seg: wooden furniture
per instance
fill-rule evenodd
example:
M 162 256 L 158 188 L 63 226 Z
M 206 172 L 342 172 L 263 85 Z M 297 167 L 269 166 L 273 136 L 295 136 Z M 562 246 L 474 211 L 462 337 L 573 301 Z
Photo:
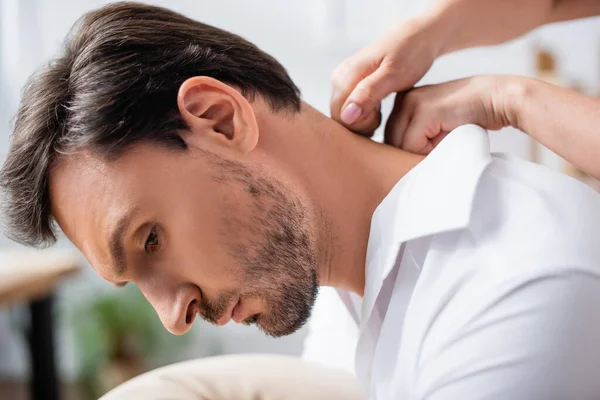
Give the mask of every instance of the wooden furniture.
M 53 296 L 56 286 L 61 278 L 78 270 L 81 264 L 81 258 L 74 251 L 52 250 L 39 251 L 29 250 L 8 250 L 0 252 L 0 306 L 6 306 L 19 302 L 28 302 L 31 319 L 30 325 L 27 333 L 31 360 L 31 370 L 30 395 L 33 400 L 58 400 L 59 396 L 54 351 L 54 331 L 52 311 Z

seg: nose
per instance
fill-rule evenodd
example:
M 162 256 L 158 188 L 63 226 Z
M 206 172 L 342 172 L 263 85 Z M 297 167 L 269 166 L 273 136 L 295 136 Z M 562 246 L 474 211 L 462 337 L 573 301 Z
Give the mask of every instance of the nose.
M 158 288 L 144 287 L 140 286 L 140 288 L 157 313 L 164 327 L 171 333 L 175 335 L 182 335 L 188 332 L 193 324 L 199 310 L 200 298 L 200 293 L 198 288 L 194 285 L 186 285 L 170 292 L 166 290 L 155 290 Z

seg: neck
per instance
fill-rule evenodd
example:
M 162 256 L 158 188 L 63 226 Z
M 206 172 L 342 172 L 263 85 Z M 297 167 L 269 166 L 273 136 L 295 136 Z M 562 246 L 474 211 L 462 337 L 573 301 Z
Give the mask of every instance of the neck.
M 261 135 L 261 146 L 268 149 L 270 155 L 276 154 L 277 167 L 286 170 L 287 175 L 293 177 L 295 186 L 303 188 L 306 197 L 318 212 L 316 222 L 324 226 L 319 227 L 321 234 L 319 240 L 321 247 L 320 255 L 319 280 L 321 286 L 332 286 L 363 295 L 365 282 L 365 262 L 372 215 L 377 207 L 398 181 L 424 158 L 381 144 L 354 134 L 304 103 L 301 113 L 288 120 L 269 117 L 261 118 L 260 124 L 266 134 Z

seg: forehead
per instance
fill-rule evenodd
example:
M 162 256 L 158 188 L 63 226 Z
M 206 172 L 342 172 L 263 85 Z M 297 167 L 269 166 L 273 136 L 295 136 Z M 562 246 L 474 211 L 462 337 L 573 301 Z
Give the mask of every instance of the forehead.
M 145 198 L 143 194 L 146 190 L 156 186 L 149 183 L 167 179 L 174 169 L 172 165 L 175 157 L 175 152 L 144 144 L 140 144 L 114 160 L 107 160 L 103 157 L 90 151 L 81 151 L 61 157 L 51 170 L 49 176 L 49 188 L 54 214 L 57 219 L 61 218 L 66 210 L 77 209 L 84 205 L 95 204 L 114 207 L 127 205 L 129 199 L 140 193 L 137 200 Z M 179 166 L 181 160 L 176 160 Z
M 108 253 L 100 246 L 96 242 L 108 233 L 110 221 L 116 217 L 126 205 L 119 190 L 115 190 L 118 183 L 115 172 L 115 167 L 90 152 L 80 152 L 64 156 L 58 161 L 49 173 L 49 189 L 53 215 L 62 230 L 72 243 L 83 252 L 94 267 L 100 264 L 100 260 L 107 260 Z
M 108 241 L 106 237 L 120 216 L 135 208 L 164 197 L 158 196 L 157 189 L 168 190 L 167 186 L 172 180 L 169 175 L 172 169 L 169 151 L 145 145 L 140 145 L 113 161 L 108 161 L 98 155 L 88 151 L 83 151 L 63 156 L 50 171 L 49 180 L 49 188 L 53 215 L 66 236 L 86 255 L 92 264 L 108 259 L 107 249 L 102 243 Z

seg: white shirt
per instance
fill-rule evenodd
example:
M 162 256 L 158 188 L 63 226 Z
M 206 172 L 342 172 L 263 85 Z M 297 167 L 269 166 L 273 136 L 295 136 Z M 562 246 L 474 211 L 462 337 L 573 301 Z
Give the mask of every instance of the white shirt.
M 551 399 L 600 399 L 600 196 L 580 182 L 537 165 L 503 155 L 490 155 L 487 131 L 471 125 L 456 129 L 422 162 L 397 183 L 373 215 L 366 262 L 366 286 L 362 302 L 342 291 L 341 296 L 357 323 L 359 332 L 355 360 L 357 377 L 370 400 L 408 399 L 413 400 L 495 399 L 524 400 Z M 308 342 L 316 343 L 319 335 L 314 326 Z

